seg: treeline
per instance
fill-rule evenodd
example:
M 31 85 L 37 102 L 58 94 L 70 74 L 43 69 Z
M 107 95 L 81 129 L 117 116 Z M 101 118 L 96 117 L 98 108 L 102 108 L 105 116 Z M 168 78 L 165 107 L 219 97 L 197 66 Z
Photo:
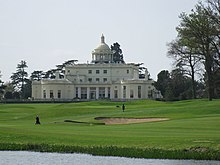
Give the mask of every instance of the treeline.
M 27 62 L 23 60 L 18 64 L 17 63 L 16 72 L 12 73 L 12 76 L 10 77 L 11 81 L 9 82 L 4 83 L 1 79 L 1 74 L 0 77 L 0 100 L 5 99 L 26 99 L 31 98 L 32 86 L 32 81 L 34 80 L 38 81 L 42 79 L 55 79 L 57 73 L 60 79 L 64 77 L 64 71 L 65 73 L 64 67 L 67 65 L 73 65 L 79 60 L 69 60 L 60 65 L 58 65 L 57 64 L 56 69 L 51 69 L 47 71 L 33 71 L 29 77 L 28 74 L 26 70 L 28 67 Z
M 204 81 L 200 80 L 195 81 L 193 82 L 195 90 L 194 88 L 193 90 L 192 80 L 189 76 L 185 75 L 183 71 L 180 69 L 175 69 L 170 72 L 168 70 L 164 70 L 160 72 L 157 76 L 157 80 L 154 85 L 157 89 L 161 91 L 161 93 L 163 96 L 163 100 L 166 101 L 173 101 L 190 99 L 201 98 L 207 98 L 206 90 Z

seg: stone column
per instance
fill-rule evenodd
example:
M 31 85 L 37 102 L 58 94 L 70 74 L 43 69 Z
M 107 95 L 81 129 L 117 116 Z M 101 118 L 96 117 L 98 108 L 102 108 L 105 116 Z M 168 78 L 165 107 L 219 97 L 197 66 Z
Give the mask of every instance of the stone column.
M 100 88 L 96 87 L 96 99 L 100 98 L 99 97 L 99 89 Z
M 133 93 L 134 91 L 133 95 L 134 93 L 134 99 L 137 99 L 138 97 L 138 86 L 134 86 L 133 90 L 134 88 Z
M 105 87 L 105 98 L 109 97 L 108 96 L 108 87 Z
M 128 84 L 126 87 L 126 99 L 130 99 L 130 86 Z
M 90 99 L 90 87 L 87 87 L 87 99 Z
M 81 87 L 78 87 L 78 97 L 81 98 Z

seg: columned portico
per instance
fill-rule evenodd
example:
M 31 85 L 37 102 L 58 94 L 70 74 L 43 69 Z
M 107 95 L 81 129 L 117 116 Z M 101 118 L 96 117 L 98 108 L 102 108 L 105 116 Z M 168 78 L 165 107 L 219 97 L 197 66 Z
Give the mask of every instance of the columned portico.
M 134 86 L 134 98 L 137 99 L 138 97 L 138 87 L 136 86 Z

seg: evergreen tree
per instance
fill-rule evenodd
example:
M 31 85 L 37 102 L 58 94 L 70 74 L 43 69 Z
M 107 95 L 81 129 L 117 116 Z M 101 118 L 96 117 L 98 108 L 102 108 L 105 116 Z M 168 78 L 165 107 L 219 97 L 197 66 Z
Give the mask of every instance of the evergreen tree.
M 33 80 L 40 81 L 43 77 L 44 76 L 43 71 L 35 71 L 31 73 L 30 79 L 33 81 Z
M 24 86 L 28 80 L 27 77 L 28 77 L 28 73 L 24 70 L 28 67 L 26 61 L 23 61 L 23 60 L 17 65 L 17 69 L 15 73 L 13 73 L 11 77 L 12 83 L 18 91 L 19 92 L 21 93 L 21 98 L 24 98 Z
M 118 63 L 125 63 L 123 57 L 122 51 L 119 44 L 116 42 L 115 44 L 114 42 L 112 46 L 111 44 L 111 50 L 113 53 L 113 62 Z
M 154 84 L 157 90 L 161 91 L 162 96 L 165 97 L 165 93 L 167 88 L 169 85 L 171 79 L 170 78 L 170 74 L 168 70 L 164 70 L 160 72 L 157 76 L 157 80 Z

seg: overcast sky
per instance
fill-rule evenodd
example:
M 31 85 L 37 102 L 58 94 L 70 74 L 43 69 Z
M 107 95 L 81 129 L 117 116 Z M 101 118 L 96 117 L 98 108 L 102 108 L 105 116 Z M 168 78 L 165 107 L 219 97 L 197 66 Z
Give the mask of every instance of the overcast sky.
M 163 69 L 172 70 L 172 60 L 166 57 L 167 49 L 166 44 L 174 39 L 177 33 L 175 29 L 179 22 L 178 16 L 183 12 L 189 13 L 194 7 L 198 0 L 0 0 L 0 69 L 3 81 L 9 81 L 12 73 L 16 71 L 17 64 L 22 60 L 27 61 L 29 75 L 35 70 L 41 70 L 46 71 L 53 68 L 58 64 L 62 64 L 65 60 L 76 59 L 81 63 L 91 62 L 91 53 L 93 49 L 97 47 L 100 42 L 100 38 L 102 33 L 104 34 L 106 43 L 110 46 L 115 42 L 119 43 L 123 52 L 125 62 L 143 62 L 148 69 L 153 79 L 156 80 L 157 74 Z

